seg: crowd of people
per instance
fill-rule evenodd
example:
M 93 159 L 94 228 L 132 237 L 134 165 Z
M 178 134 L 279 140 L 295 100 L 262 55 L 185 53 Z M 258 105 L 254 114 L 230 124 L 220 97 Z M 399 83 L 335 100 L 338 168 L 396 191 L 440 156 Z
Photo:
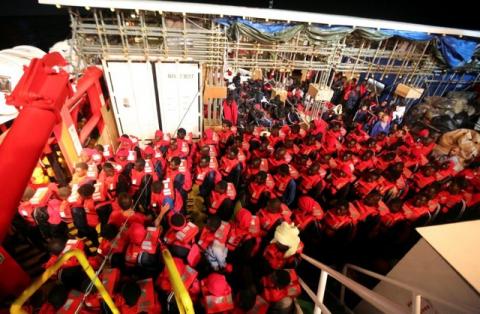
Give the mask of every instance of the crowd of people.
M 376 238 L 397 239 L 409 229 L 429 223 L 449 221 L 458 215 L 458 208 L 473 209 L 480 204 L 479 167 L 458 168 L 454 156 L 439 157 L 432 154 L 435 143 L 427 128 L 413 133 L 407 127 L 391 126 L 391 111 L 385 104 L 376 105 L 374 98 L 353 82 L 333 98 L 345 105 L 344 116 L 327 109 L 320 118 L 304 124 L 300 116 L 304 90 L 291 85 L 287 107 L 278 99 L 261 102 L 269 97 L 268 87 L 244 83 L 224 102 L 224 122 L 220 130 L 206 129 L 197 141 L 181 127 L 174 135 L 157 131 L 151 143 L 144 145 L 134 136 L 121 135 L 117 150 L 101 145 L 84 149 L 69 185 L 43 184 L 28 187 L 18 208 L 18 219 L 27 225 L 25 232 L 37 238 L 49 250 L 51 257 L 44 267 L 52 266 L 62 253 L 75 248 L 85 251 L 93 269 L 103 268 L 100 278 L 122 313 L 156 313 L 175 309 L 171 284 L 160 251 L 168 247 L 197 311 L 207 313 L 294 313 L 294 300 L 301 292 L 297 270 L 303 250 L 322 251 L 318 238 L 331 245 Z M 82 312 L 107 311 L 95 288 L 86 296 L 90 282 L 75 259 L 64 265 L 40 313 L 67 313 L 83 302 Z M 368 116 L 362 117 L 363 106 L 368 106 Z M 352 93 L 359 94 L 354 104 Z M 379 117 L 372 124 L 371 115 Z

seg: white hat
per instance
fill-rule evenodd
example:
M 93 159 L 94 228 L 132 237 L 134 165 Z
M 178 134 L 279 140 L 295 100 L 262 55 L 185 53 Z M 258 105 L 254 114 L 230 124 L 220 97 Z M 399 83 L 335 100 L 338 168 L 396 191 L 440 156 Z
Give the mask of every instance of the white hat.
M 295 254 L 298 248 L 300 243 L 299 230 L 293 223 L 290 224 L 286 222 L 282 222 L 276 229 L 275 232 L 274 237 L 271 243 L 279 243 L 290 248 L 285 252 L 284 257 L 287 258 Z

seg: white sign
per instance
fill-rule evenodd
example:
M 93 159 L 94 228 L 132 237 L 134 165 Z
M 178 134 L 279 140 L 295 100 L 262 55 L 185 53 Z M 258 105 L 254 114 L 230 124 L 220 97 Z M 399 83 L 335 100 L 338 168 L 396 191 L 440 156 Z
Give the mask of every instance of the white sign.
M 199 75 L 199 65 L 195 63 L 155 63 L 160 107 L 163 133 L 168 132 L 174 135 L 178 128 L 184 128 L 187 132 L 191 132 L 197 136 L 200 132 L 200 118 Z

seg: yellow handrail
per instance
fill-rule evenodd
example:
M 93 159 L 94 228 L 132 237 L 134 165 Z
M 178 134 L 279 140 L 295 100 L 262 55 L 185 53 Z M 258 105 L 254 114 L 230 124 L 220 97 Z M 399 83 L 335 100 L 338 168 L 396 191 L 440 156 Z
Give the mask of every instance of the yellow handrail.
M 182 280 L 175 263 L 170 253 L 167 249 L 162 249 L 162 255 L 163 259 L 168 271 L 169 277 L 173 290 L 178 308 L 181 314 L 194 314 L 193 305 L 189 294 Z
M 65 253 L 58 259 L 54 265 L 46 269 L 43 274 L 32 283 L 13 303 L 10 308 L 10 313 L 15 314 L 27 314 L 27 312 L 22 309 L 23 304 L 53 275 L 57 272 L 64 263 L 73 257 L 75 257 L 93 283 L 113 314 L 118 314 L 120 313 L 109 294 L 102 283 L 96 275 L 95 272 L 89 263 L 83 252 L 77 249 L 75 249 Z

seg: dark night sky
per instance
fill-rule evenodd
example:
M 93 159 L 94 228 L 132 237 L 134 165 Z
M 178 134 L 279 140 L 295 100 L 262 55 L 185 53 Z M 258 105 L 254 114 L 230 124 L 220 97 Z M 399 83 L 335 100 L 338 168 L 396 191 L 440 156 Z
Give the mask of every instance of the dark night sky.
M 380 1 L 363 0 L 357 1 L 327 0 L 273 0 L 273 7 L 279 9 L 293 10 L 374 18 L 424 24 L 480 30 L 480 18 L 474 1 L 452 1 L 453 5 L 446 5 L 444 0 L 431 1 L 419 0 L 394 1 L 396 0 Z M 22 44 L 28 44 L 37 46 L 43 49 L 47 49 L 55 42 L 70 36 L 69 20 L 65 9 L 59 10 L 52 6 L 39 5 L 36 0 L 14 0 L 12 1 L 1 1 L 0 8 L 0 49 Z M 198 2 L 266 8 L 269 4 L 269 0 L 232 0 L 228 1 L 222 0 L 197 1 Z

